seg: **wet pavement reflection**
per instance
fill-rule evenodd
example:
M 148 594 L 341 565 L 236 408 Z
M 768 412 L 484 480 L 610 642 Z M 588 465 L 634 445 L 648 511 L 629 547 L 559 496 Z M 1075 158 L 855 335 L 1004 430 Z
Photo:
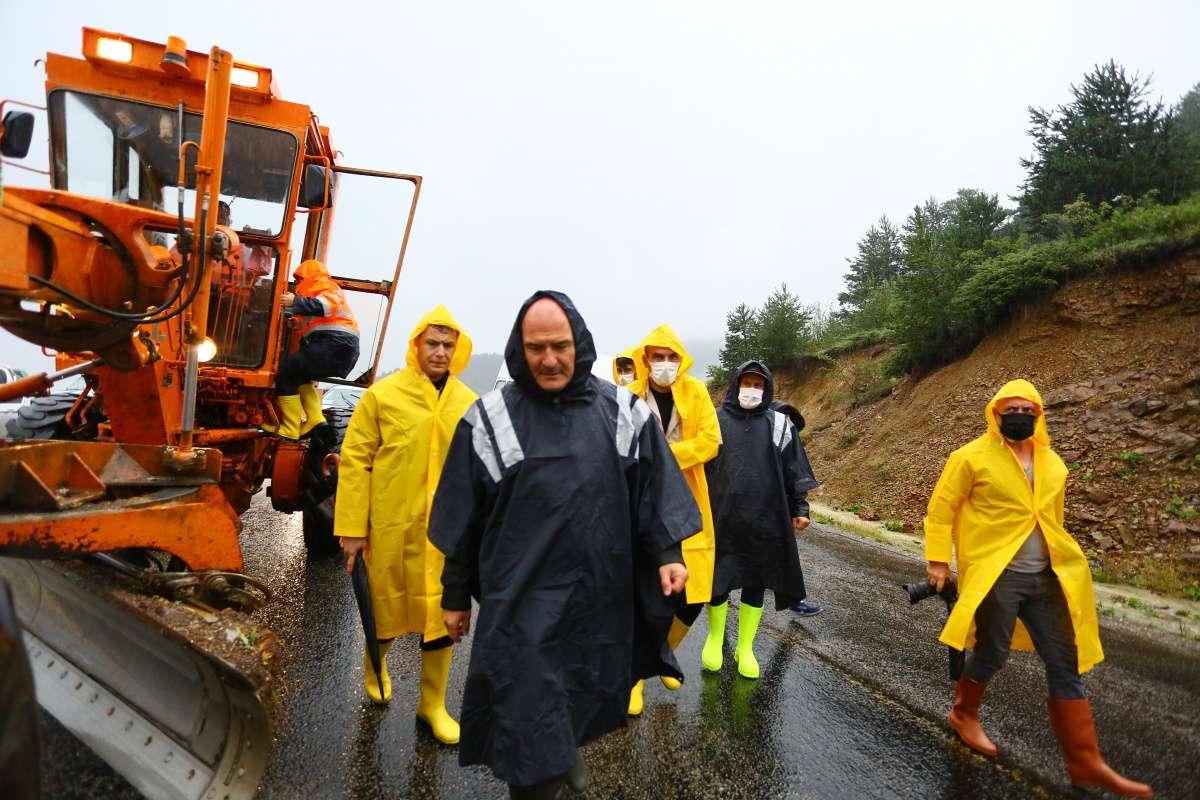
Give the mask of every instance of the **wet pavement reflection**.
M 1072 796 L 1045 714 L 1043 677 L 1035 657 L 1015 655 L 985 702 L 984 722 L 1003 750 L 999 761 L 979 758 L 954 741 L 942 724 L 952 693 L 936 631 L 944 612 L 935 602 L 910 608 L 896 585 L 920 574 L 920 562 L 819 526 L 802 540 L 801 553 L 812 600 L 827 607 L 825 614 L 802 621 L 769 603 L 755 649 L 763 674 L 757 682 L 738 677 L 733 659 L 737 599 L 731 605 L 723 673 L 702 674 L 698 664 L 707 626 L 704 614 L 678 650 L 687 678 L 680 692 L 670 692 L 657 680 L 647 681 L 643 716 L 582 750 L 592 778 L 588 798 L 1005 798 Z M 349 583 L 338 558 L 308 559 L 301 540 L 298 518 L 280 517 L 261 498 L 245 517 L 244 541 L 249 571 L 268 579 L 277 600 L 259 616 L 284 642 L 284 714 L 260 795 L 264 798 L 499 798 L 507 791 L 485 768 L 459 768 L 456 749 L 439 744 L 414 716 L 419 659 L 415 635 L 397 641 L 388 657 L 394 696 L 389 706 L 370 705 L 362 689 L 361 635 Z M 1105 753 L 1116 766 L 1156 785 L 1162 797 L 1196 797 L 1200 790 L 1192 765 L 1200 761 L 1198 649 L 1154 644 L 1129 631 L 1105 629 L 1104 638 L 1110 661 L 1087 676 Z M 134 797 L 132 790 L 50 720 L 45 760 L 56 772 L 49 797 Z M 455 649 L 447 705 L 457 716 L 469 652 L 468 643 Z M 1172 727 L 1164 737 L 1143 710 L 1153 707 Z

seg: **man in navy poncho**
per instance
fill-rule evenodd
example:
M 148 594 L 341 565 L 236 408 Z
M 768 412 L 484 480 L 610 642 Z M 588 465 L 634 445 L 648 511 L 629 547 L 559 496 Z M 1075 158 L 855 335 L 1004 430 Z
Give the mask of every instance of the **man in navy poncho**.
M 682 590 L 686 577 L 679 542 L 701 528 L 700 514 L 662 434 L 642 400 L 589 374 L 597 354 L 585 323 L 567 296 L 545 291 L 534 294 L 521 308 L 504 354 L 513 382 L 479 399 L 463 417 L 452 441 L 431 514 L 428 539 L 445 554 L 442 605 L 449 635 L 457 640 L 470 630 L 471 596 L 480 603 L 461 714 L 460 765 L 486 764 L 509 785 L 512 797 L 555 797 L 564 781 L 579 789 L 576 746 L 626 724 L 627 701 L 634 681 L 657 675 L 683 676 L 665 642 L 673 611 L 670 595 Z
M 736 657 L 739 675 L 756 680 L 761 672 L 752 647 L 762 615 L 766 588 L 774 592 L 777 608 L 788 607 L 806 594 L 793 533 L 809 526 L 806 492 L 812 477 L 795 427 L 785 414 L 773 409 L 774 381 L 770 370 L 760 361 L 748 361 L 737 369 L 723 403 L 717 412 L 723 444 L 720 454 L 706 465 L 716 536 L 716 560 L 713 583 L 713 598 L 708 606 L 709 635 L 702 653 L 702 665 L 708 671 L 719 671 L 723 664 L 722 648 L 730 590 L 741 589 Z

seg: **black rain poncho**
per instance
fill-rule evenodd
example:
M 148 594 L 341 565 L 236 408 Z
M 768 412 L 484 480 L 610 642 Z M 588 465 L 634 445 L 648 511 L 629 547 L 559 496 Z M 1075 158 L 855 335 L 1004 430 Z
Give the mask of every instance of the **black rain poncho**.
M 706 465 L 716 536 L 716 563 L 714 571 L 713 596 L 727 595 L 733 588 L 760 587 L 772 589 L 778 610 L 787 607 L 806 596 L 791 518 L 808 514 L 805 492 L 816 485 L 794 425 L 785 414 L 772 408 L 774 382 L 769 369 L 759 361 L 748 361 L 738 369 L 718 413 L 723 443 L 718 456 Z M 759 372 L 767 378 L 761 405 L 752 410 L 743 409 L 738 402 L 738 383 L 745 372 Z
M 521 308 L 506 348 L 506 363 L 514 381 L 475 402 L 455 431 L 433 505 L 428 536 L 445 555 L 443 608 L 466 610 L 473 594 L 480 602 L 461 713 L 460 765 L 487 764 L 504 782 L 525 786 L 556 778 L 573 767 L 577 745 L 625 725 L 630 688 L 635 681 L 660 674 L 683 677 L 665 641 L 673 613 L 673 600 L 662 596 L 657 569 L 660 564 L 681 561 L 678 543 L 702 526 L 698 509 L 662 433 L 642 400 L 589 374 L 596 354 L 589 331 L 568 297 L 555 292 L 537 292 Z M 574 333 L 576 356 L 574 376 L 561 393 L 540 390 L 525 360 L 521 325 L 530 304 L 549 296 L 565 310 Z

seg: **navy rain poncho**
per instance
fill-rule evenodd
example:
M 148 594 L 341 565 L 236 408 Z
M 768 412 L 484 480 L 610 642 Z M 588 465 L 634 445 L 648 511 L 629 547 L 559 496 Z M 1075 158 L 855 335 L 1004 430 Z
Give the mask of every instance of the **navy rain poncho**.
M 759 361 L 749 361 L 739 367 L 717 412 L 723 443 L 717 457 L 706 465 L 716 536 L 717 553 L 713 585 L 713 597 L 726 595 L 733 589 L 759 587 L 772 589 L 779 610 L 807 596 L 797 552 L 792 518 L 809 514 L 805 492 L 816 485 L 794 425 L 785 414 L 772 408 L 774 383 L 770 370 Z M 767 379 L 761 404 L 752 410 L 743 409 L 738 402 L 738 382 L 746 372 L 758 372 Z
M 527 786 L 561 776 L 574 765 L 577 745 L 625 725 L 630 688 L 635 681 L 659 674 L 683 677 L 665 641 L 673 613 L 673 600 L 662 596 L 657 567 L 682 560 L 678 543 L 702 527 L 698 509 L 662 433 L 643 400 L 590 374 L 596 355 L 590 332 L 568 297 L 556 292 L 537 292 L 520 309 L 504 354 L 513 382 L 483 397 L 470 408 L 455 432 L 431 512 L 428 538 L 445 556 L 443 608 L 468 610 L 472 594 L 480 602 L 461 713 L 460 765 L 486 764 L 508 784 Z M 561 393 L 548 393 L 538 387 L 524 357 L 522 323 L 529 306 L 547 296 L 564 308 L 574 334 L 576 358 L 573 378 Z

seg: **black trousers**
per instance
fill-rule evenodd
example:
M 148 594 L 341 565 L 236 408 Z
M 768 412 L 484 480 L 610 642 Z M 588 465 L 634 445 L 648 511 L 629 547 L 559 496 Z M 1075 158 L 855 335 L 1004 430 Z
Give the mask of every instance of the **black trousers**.
M 359 357 L 359 342 L 357 336 L 330 331 L 318 331 L 304 337 L 298 350 L 280 362 L 275 383 L 276 393 L 281 396 L 296 395 L 300 386 L 313 380 L 331 377 L 344 378 L 353 368 Z
M 694 624 L 705 604 L 703 603 L 689 604 L 681 602 L 675 613 L 676 618 L 690 627 Z M 757 608 L 762 608 L 765 600 L 765 587 L 744 587 L 741 591 L 741 603 Z M 728 601 L 729 594 L 714 596 L 707 605 L 720 605 Z
M 1020 619 L 1028 631 L 1037 653 L 1044 662 L 1050 698 L 1061 700 L 1084 699 L 1083 684 L 1079 675 L 1075 636 L 1068 606 L 1057 576 L 1048 568 L 1040 573 L 1023 573 L 1005 570 L 976 610 L 976 641 L 964 669 L 965 676 L 979 683 L 987 683 L 1005 663 L 1008 657 L 1016 621 Z

